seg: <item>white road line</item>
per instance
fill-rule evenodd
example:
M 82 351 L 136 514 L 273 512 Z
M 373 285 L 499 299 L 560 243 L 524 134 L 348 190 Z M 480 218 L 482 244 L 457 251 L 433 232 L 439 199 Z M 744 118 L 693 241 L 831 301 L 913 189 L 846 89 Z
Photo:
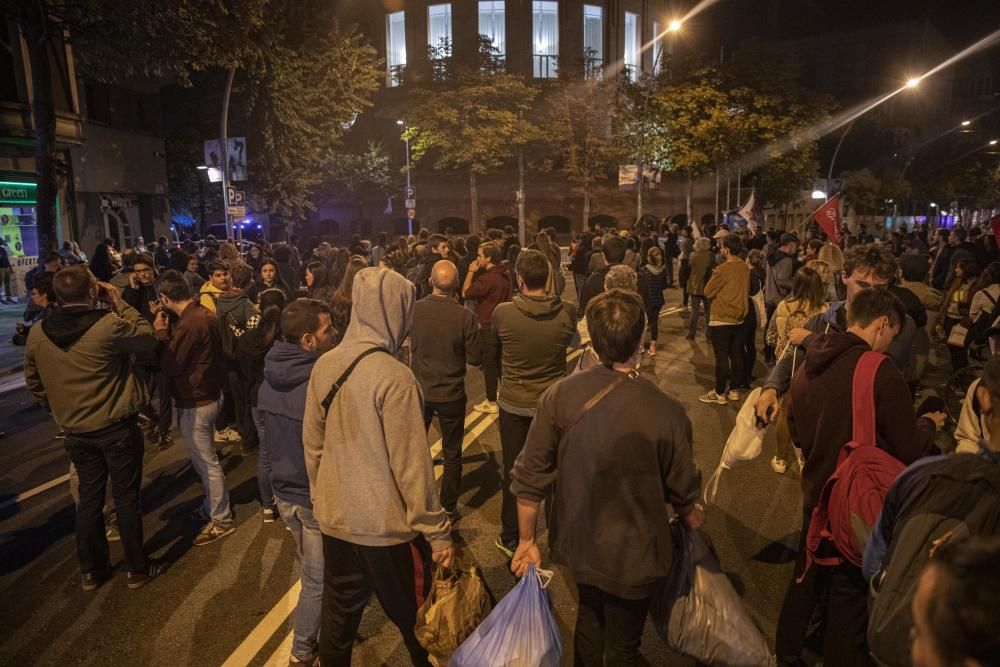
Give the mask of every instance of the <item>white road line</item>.
M 285 622 L 295 609 L 301 589 L 301 582 L 298 580 L 258 624 L 254 629 L 229 657 L 224 663 L 222 667 L 244 667 L 249 664 L 273 635 Z
M 468 430 L 472 424 L 479 420 L 484 414 L 474 410 L 466 417 L 464 424 L 464 429 Z M 437 456 L 441 449 L 443 440 L 444 439 L 440 438 L 432 444 L 430 448 L 432 457 Z
M 16 390 L 25 386 L 25 380 L 23 372 L 3 377 L 0 381 L 0 395 Z
M 288 664 L 288 660 L 292 653 L 292 639 L 294 632 L 289 632 L 287 638 L 286 636 L 263 665 L 267 667 L 280 667 Z M 462 448 L 463 452 L 482 435 L 485 430 L 498 419 L 498 415 L 486 415 L 485 419 L 476 424 L 474 428 L 465 434 L 465 438 L 462 442 Z M 467 427 L 484 415 L 474 412 L 464 419 Z M 445 469 L 439 466 L 434 475 L 434 479 L 440 479 Z M 272 629 L 261 646 L 267 643 L 274 631 Z M 227 667 L 233 659 L 231 655 L 222 667 Z M 433 445 L 440 451 L 441 440 L 439 440 Z M 437 456 L 437 452 L 431 447 L 431 456 Z M 260 625 L 253 629 L 256 633 Z M 296 582 L 295 586 L 300 586 L 300 582 Z M 253 659 L 256 653 L 248 658 Z M 287 613 L 291 616 L 291 610 Z
M 676 307 L 672 307 L 665 310 L 661 310 L 660 315 L 659 313 L 658 319 L 672 314 L 678 312 L 685 310 L 685 307 L 681 306 Z
M 68 481 L 70 477 L 68 473 L 64 475 L 17 495 L 13 498 L 10 498 L 0 503 L 0 511 L 10 506 L 19 504 L 21 502 L 46 491 Z

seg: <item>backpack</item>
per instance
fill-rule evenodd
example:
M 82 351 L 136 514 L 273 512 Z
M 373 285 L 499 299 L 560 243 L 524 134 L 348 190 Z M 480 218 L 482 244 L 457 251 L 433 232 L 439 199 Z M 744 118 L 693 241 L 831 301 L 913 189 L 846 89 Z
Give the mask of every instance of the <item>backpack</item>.
M 1000 534 L 1000 465 L 984 461 L 978 456 L 962 454 L 948 457 L 940 462 L 928 464 L 937 468 L 923 485 L 913 488 L 902 508 L 889 542 L 882 572 L 876 574 L 871 581 L 867 638 L 869 650 L 879 664 L 894 667 L 907 667 L 912 664 L 908 650 L 910 629 L 913 625 L 911 605 L 921 573 L 941 546 L 972 536 L 987 536 Z
M 867 540 L 881 512 L 885 497 L 895 480 L 904 469 L 904 465 L 888 453 L 876 446 L 874 383 L 879 366 L 887 357 L 879 353 L 868 351 L 861 355 L 854 372 L 852 397 L 853 439 L 842 447 L 835 470 L 824 486 L 819 502 L 813 512 L 806 536 L 806 568 L 799 580 L 801 582 L 812 563 L 832 567 L 848 561 L 860 567 Z

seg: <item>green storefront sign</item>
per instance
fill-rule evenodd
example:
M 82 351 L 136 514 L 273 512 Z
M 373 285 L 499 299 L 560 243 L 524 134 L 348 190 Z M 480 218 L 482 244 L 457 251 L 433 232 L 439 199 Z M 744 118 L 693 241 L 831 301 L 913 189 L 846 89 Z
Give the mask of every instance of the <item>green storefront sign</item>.
M 9 204 L 34 205 L 37 200 L 37 185 L 33 183 L 18 182 L 12 181 L 0 181 L 0 204 Z

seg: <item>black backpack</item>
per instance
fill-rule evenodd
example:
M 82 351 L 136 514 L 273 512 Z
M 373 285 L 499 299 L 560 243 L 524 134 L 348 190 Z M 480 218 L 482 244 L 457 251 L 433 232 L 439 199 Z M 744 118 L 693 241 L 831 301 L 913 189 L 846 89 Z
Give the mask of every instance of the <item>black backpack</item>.
M 913 624 L 911 605 L 920 575 L 939 547 L 973 536 L 1000 535 L 1000 465 L 988 462 L 976 455 L 958 454 L 928 465 L 937 468 L 923 484 L 915 488 L 901 510 L 889 543 L 882 571 L 873 577 L 870 588 L 868 638 L 869 649 L 878 664 L 891 667 L 907 667 L 911 666 L 910 633 Z

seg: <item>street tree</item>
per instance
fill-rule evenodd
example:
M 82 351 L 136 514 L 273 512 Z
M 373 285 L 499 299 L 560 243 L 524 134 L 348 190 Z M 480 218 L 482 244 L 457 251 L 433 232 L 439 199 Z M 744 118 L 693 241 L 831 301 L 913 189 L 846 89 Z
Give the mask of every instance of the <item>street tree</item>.
M 394 188 L 395 182 L 390 156 L 380 142 L 370 141 L 364 149 L 356 152 L 346 151 L 337 152 L 334 157 L 331 174 L 332 180 L 347 192 L 356 205 L 358 220 L 364 217 L 364 202 L 374 199 L 387 197 Z
M 882 199 L 882 181 L 868 167 L 860 170 L 851 170 L 842 172 L 841 177 L 843 184 L 842 194 L 846 203 L 860 213 L 864 214 L 874 212 L 879 209 Z
M 456 169 L 466 171 L 469 179 L 471 227 L 479 227 L 477 178 L 500 167 L 536 136 L 536 127 L 528 117 L 537 91 L 518 77 L 499 70 L 497 52 L 486 42 L 480 45 L 479 57 L 466 62 L 454 62 L 437 68 L 437 72 L 448 72 L 447 76 L 425 78 L 421 83 L 415 83 L 405 117 L 412 154 L 414 161 L 429 160 L 436 169 Z
M 621 151 L 612 134 L 611 121 L 616 92 L 613 83 L 601 80 L 580 80 L 573 77 L 562 78 L 545 94 L 538 119 L 540 166 L 546 170 L 560 172 L 577 187 L 583 198 L 583 230 L 589 222 L 592 190 L 596 182 L 606 180 Z

